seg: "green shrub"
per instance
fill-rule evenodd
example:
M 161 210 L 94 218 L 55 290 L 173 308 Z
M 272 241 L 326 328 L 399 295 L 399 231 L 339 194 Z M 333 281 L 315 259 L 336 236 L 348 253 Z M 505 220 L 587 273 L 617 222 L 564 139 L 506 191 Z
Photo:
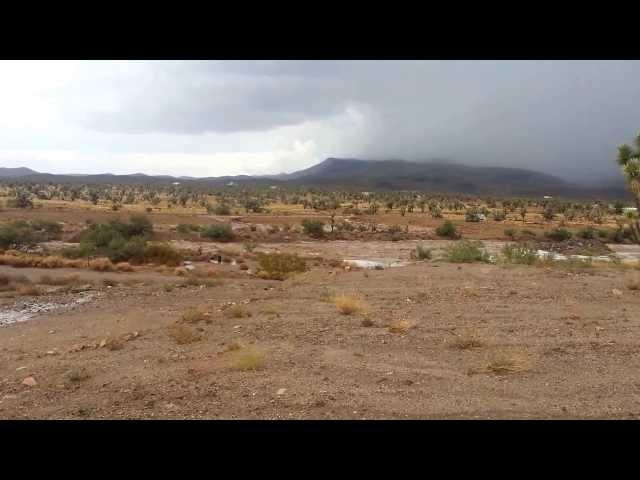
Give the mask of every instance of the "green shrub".
M 14 246 L 27 245 L 35 243 L 47 241 L 59 238 L 62 228 L 58 223 L 37 220 L 32 222 L 20 221 L 16 221 L 0 225 L 0 248 L 6 249 Z
M 284 280 L 290 273 L 298 272 L 302 272 L 306 270 L 306 262 L 296 254 L 276 253 L 269 254 L 261 253 L 257 253 L 260 270 L 259 276 L 270 279 Z
M 465 240 L 461 240 L 447 250 L 447 257 L 448 261 L 455 263 L 489 262 L 490 258 L 487 252 L 482 249 L 482 243 L 478 241 Z
M 507 244 L 502 250 L 502 254 L 505 260 L 510 263 L 531 265 L 535 263 L 538 258 L 537 251 L 534 247 L 524 244 Z
M 216 215 L 226 216 L 231 214 L 231 210 L 229 206 L 225 204 L 220 204 L 213 207 L 208 207 L 207 209 L 210 214 L 212 213 Z
M 324 235 L 324 223 L 317 220 L 312 220 L 306 219 L 302 221 L 302 226 L 304 233 L 310 236 L 315 237 L 320 237 Z
M 508 228 L 504 230 L 504 232 L 505 236 L 510 237 L 508 238 L 514 239 L 518 230 L 512 228 Z
M 596 234 L 597 234 L 596 230 L 590 227 L 588 227 L 577 232 L 577 236 L 584 239 L 592 239 L 596 238 Z
M 504 221 L 506 218 L 506 212 L 503 210 L 495 210 L 493 213 L 493 217 L 494 221 Z
M 188 233 L 196 232 L 200 230 L 200 228 L 198 225 L 190 224 L 178 224 L 176 228 L 177 232 L 181 234 L 190 234 Z
M 572 233 L 565 228 L 555 228 L 549 231 L 544 234 L 549 238 L 555 241 L 563 241 L 572 238 Z
M 455 239 L 460 238 L 460 235 L 457 230 L 454 224 L 450 221 L 446 221 L 436 229 L 436 233 L 438 236 L 450 238 Z
M 229 241 L 233 240 L 235 236 L 230 225 L 226 224 L 219 224 L 217 225 L 211 225 L 202 227 L 201 232 L 202 237 L 220 241 Z

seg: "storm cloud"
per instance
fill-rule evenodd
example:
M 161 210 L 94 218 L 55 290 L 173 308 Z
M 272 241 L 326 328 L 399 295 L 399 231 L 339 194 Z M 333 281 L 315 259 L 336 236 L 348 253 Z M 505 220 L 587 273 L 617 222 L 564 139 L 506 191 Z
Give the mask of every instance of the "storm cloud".
M 0 162 L 5 166 L 27 166 L 56 173 L 102 171 L 205 176 L 209 175 L 278 173 L 307 167 L 329 156 L 378 159 L 399 158 L 410 160 L 447 159 L 465 164 L 525 167 L 589 183 L 619 175 L 613 161 L 617 145 L 631 140 L 640 127 L 640 61 L 180 61 L 88 62 L 0 62 L 0 99 L 5 107 L 0 113 L 3 141 L 0 150 Z

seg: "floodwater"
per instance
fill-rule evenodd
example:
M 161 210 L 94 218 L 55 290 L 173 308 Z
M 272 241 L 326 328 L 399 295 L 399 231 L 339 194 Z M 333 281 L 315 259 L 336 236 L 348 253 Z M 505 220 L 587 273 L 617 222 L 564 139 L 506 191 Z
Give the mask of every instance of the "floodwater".
M 72 301 L 64 303 L 28 301 L 16 305 L 12 308 L 4 308 L 0 309 L 0 327 L 9 325 L 20 322 L 26 321 L 38 314 L 60 309 L 65 308 L 72 308 L 77 305 L 85 303 L 91 300 L 96 294 L 82 294 L 77 298 Z

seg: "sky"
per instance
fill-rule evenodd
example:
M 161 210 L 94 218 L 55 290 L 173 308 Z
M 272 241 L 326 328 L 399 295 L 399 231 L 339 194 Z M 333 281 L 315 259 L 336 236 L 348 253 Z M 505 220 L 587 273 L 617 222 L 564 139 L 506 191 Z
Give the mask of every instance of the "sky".
M 26 167 L 49 173 L 138 173 L 201 177 L 244 174 L 253 175 L 287 173 L 314 165 L 328 157 L 421 160 L 441 159 L 471 165 L 509 166 L 527 168 L 582 182 L 595 182 L 620 176 L 614 161 L 618 144 L 631 142 L 640 129 L 640 61 L 0 61 L 0 167 Z

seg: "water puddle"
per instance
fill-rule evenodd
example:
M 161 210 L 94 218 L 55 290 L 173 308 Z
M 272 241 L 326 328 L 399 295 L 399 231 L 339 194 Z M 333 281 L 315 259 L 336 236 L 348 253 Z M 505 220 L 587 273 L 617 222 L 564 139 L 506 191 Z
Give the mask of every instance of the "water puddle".
M 16 305 L 14 308 L 4 309 L 0 309 L 0 327 L 29 320 L 38 314 L 50 312 L 54 310 L 65 308 L 69 308 L 86 303 L 96 295 L 92 294 L 86 294 L 70 302 L 63 303 L 49 302 L 24 302 L 20 305 Z
M 575 255 L 565 255 L 548 251 L 542 250 L 537 250 L 537 254 L 539 258 L 549 258 L 555 261 L 575 260 L 588 261 L 601 261 L 608 262 L 612 261 L 611 257 L 603 255 L 597 256 Z
M 395 259 L 366 260 L 361 259 L 344 259 L 343 262 L 347 265 L 354 266 L 367 269 L 384 268 L 399 267 L 405 266 L 409 264 L 409 262 Z

